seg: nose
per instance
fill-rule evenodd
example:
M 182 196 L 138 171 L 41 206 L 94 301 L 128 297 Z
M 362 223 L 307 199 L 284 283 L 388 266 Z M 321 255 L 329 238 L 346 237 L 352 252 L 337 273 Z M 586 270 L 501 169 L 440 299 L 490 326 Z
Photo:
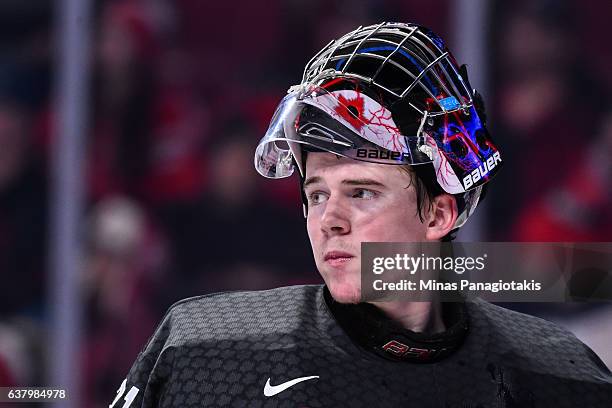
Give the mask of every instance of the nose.
M 321 228 L 327 235 L 342 235 L 347 234 L 351 231 L 351 226 L 348 211 L 337 198 L 330 197 L 327 202 L 324 212 L 321 218 Z

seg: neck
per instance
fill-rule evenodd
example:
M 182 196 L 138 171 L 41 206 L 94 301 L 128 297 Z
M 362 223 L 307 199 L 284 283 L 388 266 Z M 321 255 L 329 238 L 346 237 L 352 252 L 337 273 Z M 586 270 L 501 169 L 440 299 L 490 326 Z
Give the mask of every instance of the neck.
M 440 302 L 403 302 L 392 301 L 388 302 L 370 302 L 388 316 L 403 327 L 414 332 L 435 333 L 443 332 L 446 328 L 442 317 L 441 306 Z

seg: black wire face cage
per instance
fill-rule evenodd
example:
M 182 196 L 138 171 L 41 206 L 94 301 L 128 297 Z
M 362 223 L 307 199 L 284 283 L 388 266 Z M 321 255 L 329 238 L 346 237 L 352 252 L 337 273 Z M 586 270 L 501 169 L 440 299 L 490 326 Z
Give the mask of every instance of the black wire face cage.
M 408 100 L 408 104 L 422 116 L 426 114 L 430 116 L 444 115 L 460 109 L 466 111 L 473 103 L 473 94 L 467 79 L 460 75 L 457 63 L 440 38 L 428 29 L 420 26 L 400 23 L 383 23 L 376 25 L 359 28 L 328 44 L 308 62 L 303 75 L 302 84 L 309 83 L 319 84 L 327 79 L 339 76 L 358 79 L 382 91 L 397 100 Z

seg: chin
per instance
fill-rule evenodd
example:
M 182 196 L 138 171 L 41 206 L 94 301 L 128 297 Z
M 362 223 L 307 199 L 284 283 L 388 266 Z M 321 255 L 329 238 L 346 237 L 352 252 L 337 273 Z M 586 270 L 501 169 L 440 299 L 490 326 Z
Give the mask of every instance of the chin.
M 354 285 L 345 283 L 333 282 L 328 282 L 327 285 L 331 294 L 335 301 L 345 304 L 355 304 L 360 302 L 361 294 L 360 285 Z

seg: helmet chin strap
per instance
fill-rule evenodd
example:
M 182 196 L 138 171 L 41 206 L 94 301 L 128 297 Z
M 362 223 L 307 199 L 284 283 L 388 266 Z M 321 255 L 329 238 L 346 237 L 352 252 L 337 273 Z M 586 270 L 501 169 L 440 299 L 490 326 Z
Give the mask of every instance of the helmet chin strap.
M 300 190 L 302 201 L 302 203 L 304 218 L 307 218 L 308 214 L 307 197 L 306 197 L 303 185 L 304 183 L 304 177 L 300 177 Z
M 307 153 L 298 146 L 292 149 L 294 164 L 298 168 L 299 174 L 299 182 L 300 194 L 302 201 L 302 205 L 304 218 L 307 218 L 308 214 L 307 198 L 304 190 L 305 172 L 305 164 Z M 299 158 L 296 157 L 296 150 L 297 147 L 298 152 Z

